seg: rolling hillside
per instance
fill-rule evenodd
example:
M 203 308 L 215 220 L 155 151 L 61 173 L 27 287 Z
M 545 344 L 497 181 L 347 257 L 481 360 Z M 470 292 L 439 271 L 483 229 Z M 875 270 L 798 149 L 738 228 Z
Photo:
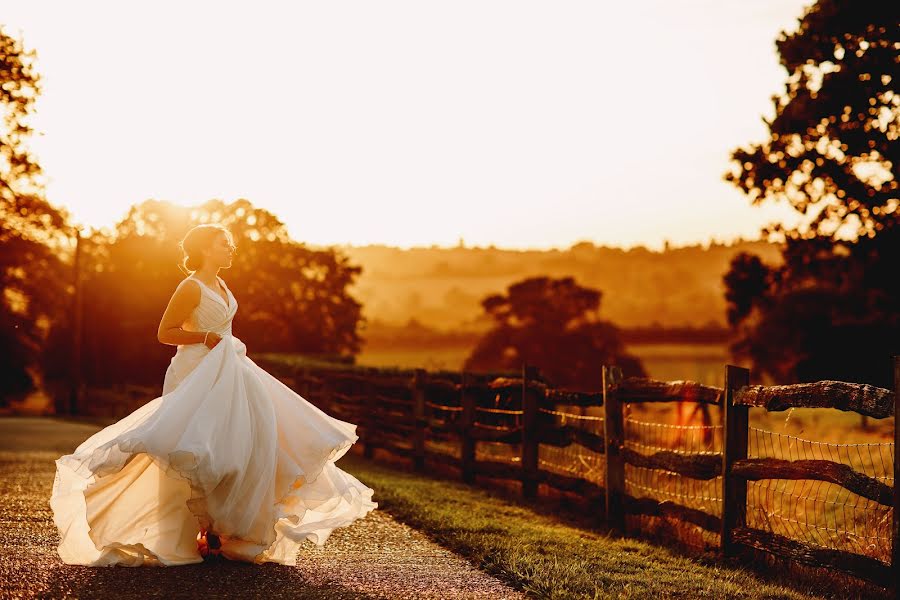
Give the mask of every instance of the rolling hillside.
M 406 249 L 382 246 L 338 246 L 364 270 L 352 292 L 364 305 L 364 313 L 372 327 L 406 325 L 411 319 L 428 328 L 454 331 L 481 330 L 487 325 L 480 318 L 482 311 L 479 301 L 487 295 L 504 292 L 507 286 L 529 276 L 573 276 L 578 283 L 602 290 L 601 315 L 622 327 L 648 326 L 656 323 L 663 327 L 725 325 L 724 275 L 733 256 L 743 251 L 760 254 L 766 262 L 775 263 L 780 257 L 777 244 L 756 241 L 736 243 L 732 245 L 688 246 L 657 252 L 641 247 L 626 249 L 595 246 L 589 242 L 582 242 L 564 250 L 509 250 L 490 247 L 429 247 Z

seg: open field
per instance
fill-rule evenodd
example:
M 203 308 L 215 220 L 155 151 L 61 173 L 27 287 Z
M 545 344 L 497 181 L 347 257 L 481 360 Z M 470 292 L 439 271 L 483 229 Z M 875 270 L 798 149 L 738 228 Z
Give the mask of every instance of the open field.
M 722 386 L 724 381 L 724 366 L 729 360 L 727 349 L 723 344 L 679 344 L 638 343 L 626 345 L 626 350 L 641 359 L 650 377 L 661 380 L 687 379 L 709 385 Z M 392 347 L 364 347 L 357 359 L 357 364 L 378 367 L 424 368 L 430 370 L 460 370 L 471 349 L 469 345 L 416 348 Z

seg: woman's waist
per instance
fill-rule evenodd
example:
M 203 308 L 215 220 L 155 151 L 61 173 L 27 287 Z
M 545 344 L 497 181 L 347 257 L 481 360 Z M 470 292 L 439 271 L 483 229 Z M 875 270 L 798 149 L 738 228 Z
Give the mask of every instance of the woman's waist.
M 183 357 L 203 357 L 212 350 L 203 342 L 198 343 L 177 345 L 175 354 L 172 359 Z M 221 340 L 218 344 L 227 343 L 232 344 L 236 349 L 245 345 L 231 333 L 231 329 L 229 328 L 220 332 L 213 330 L 208 330 L 220 336 Z
M 219 334 L 221 336 L 228 334 L 230 335 L 232 331 L 232 323 L 230 320 L 223 324 L 217 324 L 205 323 L 201 321 L 194 326 L 197 328 L 190 330 L 195 332 L 204 333 L 208 331 Z
M 180 360 L 190 358 L 199 358 L 209 353 L 210 349 L 206 345 L 202 343 L 177 345 L 176 352 L 172 360 Z
M 206 334 L 208 332 L 216 334 L 220 337 L 223 337 L 227 335 L 232 335 L 232 329 L 230 322 L 221 326 L 202 326 L 191 328 L 185 328 L 185 331 L 196 333 Z M 178 348 L 196 346 L 205 346 L 205 341 L 201 341 L 190 344 L 183 344 L 177 345 Z

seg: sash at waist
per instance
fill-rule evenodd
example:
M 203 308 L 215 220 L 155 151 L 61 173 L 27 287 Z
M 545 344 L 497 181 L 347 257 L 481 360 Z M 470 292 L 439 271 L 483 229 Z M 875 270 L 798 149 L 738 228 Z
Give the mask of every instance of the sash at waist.
M 165 377 L 163 394 L 170 392 L 176 387 L 212 352 L 216 350 L 232 351 L 241 356 L 246 356 L 246 346 L 239 338 L 227 333 L 212 351 L 204 343 L 179 345 L 175 354 L 172 358 Z

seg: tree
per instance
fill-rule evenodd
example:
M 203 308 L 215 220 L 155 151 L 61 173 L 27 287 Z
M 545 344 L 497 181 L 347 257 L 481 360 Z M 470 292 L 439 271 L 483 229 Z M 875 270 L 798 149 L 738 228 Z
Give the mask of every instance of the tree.
M 781 35 L 775 44 L 789 75 L 783 95 L 774 97 L 775 117 L 767 122 L 770 139 L 733 152 L 735 168 L 725 177 L 745 192 L 755 205 L 766 201 L 787 204 L 802 216 L 796 228 L 776 223 L 763 228 L 763 235 L 783 237 L 783 264 L 774 268 L 747 254 L 736 256 L 726 277 L 729 323 L 739 332 L 732 351 L 752 359 L 755 370 L 783 382 L 832 378 L 891 386 L 890 355 L 900 353 L 900 284 L 896 275 L 900 253 L 900 202 L 897 183 L 900 172 L 900 96 L 897 88 L 900 71 L 896 48 L 900 47 L 900 4 L 870 1 L 848 2 L 821 0 L 806 10 L 795 33 Z
M 626 353 L 617 328 L 612 323 L 600 320 L 598 314 L 602 292 L 577 285 L 572 277 L 553 279 L 546 277 L 532 277 L 509 286 L 506 295 L 491 295 L 483 299 L 481 304 L 487 314 L 495 323 L 493 328 L 484 335 L 464 364 L 465 369 L 475 371 L 517 371 L 525 363 L 537 366 L 547 380 L 558 386 L 594 391 L 600 388 L 600 368 L 604 364 L 621 366 L 626 376 L 646 376 L 639 359 Z
M 252 352 L 296 352 L 322 355 L 357 354 L 362 344 L 357 331 L 362 307 L 346 290 L 362 270 L 333 250 L 314 250 L 290 239 L 284 224 L 273 214 L 242 199 L 228 204 L 216 199 L 194 207 L 184 207 L 150 199 L 133 207 L 111 234 L 96 233 L 84 242 L 84 334 L 83 371 L 89 383 L 136 382 L 161 384 L 165 367 L 172 354 L 172 348 L 158 343 L 155 333 L 167 300 L 185 274 L 177 268 L 182 256 L 177 245 L 188 229 L 199 223 L 216 222 L 228 227 L 234 236 L 237 249 L 233 266 L 222 274 L 240 304 L 233 329 Z M 65 353 L 53 352 L 53 363 L 64 359 Z
M 10 36 L 0 27 L 0 105 L 4 118 L 0 131 L 0 291 L 0 354 L 4 357 L 0 365 L 0 405 L 10 396 L 26 392 L 34 387 L 33 373 L 51 323 L 55 321 L 65 308 L 68 295 L 66 268 L 60 257 L 68 245 L 66 214 L 45 201 L 42 169 L 26 144 L 33 129 L 26 121 L 40 92 L 40 77 L 34 68 L 35 52 L 26 51 L 21 41 Z

